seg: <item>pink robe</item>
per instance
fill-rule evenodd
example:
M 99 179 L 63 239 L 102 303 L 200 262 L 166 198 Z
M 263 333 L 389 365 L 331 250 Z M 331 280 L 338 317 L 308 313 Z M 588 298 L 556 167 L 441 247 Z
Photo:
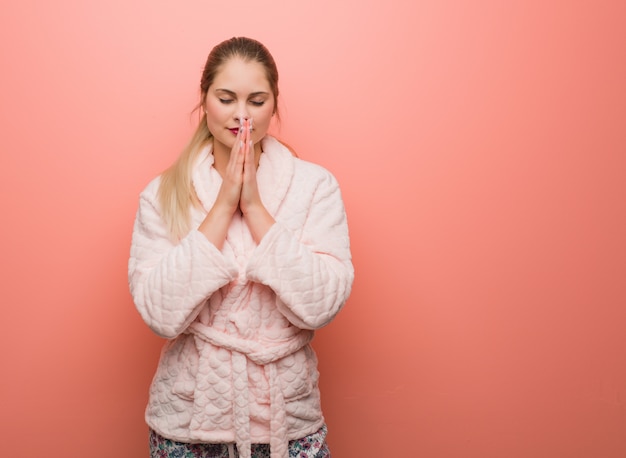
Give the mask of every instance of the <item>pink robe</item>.
M 349 243 L 347 221 L 339 187 L 333 176 L 320 166 L 293 157 L 287 148 L 271 137 L 265 137 L 257 178 L 261 199 L 276 222 L 257 246 L 242 217 L 237 214 L 231 223 L 223 249 L 219 250 L 194 228 L 179 243 L 173 243 L 161 218 L 157 196 L 159 177 L 152 181 L 141 194 L 133 234 L 129 267 L 130 289 L 138 311 L 153 331 L 167 339 L 151 388 L 146 414 L 147 424 L 162 436 L 182 442 L 236 443 L 242 458 L 250 458 L 250 443 L 270 443 L 272 458 L 288 458 L 287 441 L 315 433 L 323 424 L 318 383 L 317 359 L 309 343 L 315 330 L 329 323 L 340 310 L 349 296 L 354 276 Z M 221 184 L 221 177 L 212 166 L 213 158 L 209 146 L 200 155 L 193 171 L 193 184 L 204 209 L 192 209 L 192 227 L 197 228 L 214 202 Z

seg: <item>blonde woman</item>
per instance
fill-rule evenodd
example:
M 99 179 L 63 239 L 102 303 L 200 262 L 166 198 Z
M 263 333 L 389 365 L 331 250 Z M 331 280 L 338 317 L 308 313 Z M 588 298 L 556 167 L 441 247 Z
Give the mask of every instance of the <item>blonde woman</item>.
M 324 168 L 297 158 L 285 145 L 267 134 L 273 116 L 277 116 L 278 74 L 272 55 L 260 42 L 247 38 L 233 38 L 217 45 L 209 55 L 201 79 L 199 108 L 202 114 L 197 130 L 175 163 L 149 184 L 141 194 L 134 228 L 129 264 L 129 285 L 136 307 L 147 325 L 166 340 L 152 384 L 146 413 L 152 457 L 243 458 L 329 457 L 325 422 L 321 409 L 316 356 L 310 344 L 315 330 L 329 323 L 341 309 L 350 293 L 354 277 L 345 212 L 339 187 L 334 177 Z

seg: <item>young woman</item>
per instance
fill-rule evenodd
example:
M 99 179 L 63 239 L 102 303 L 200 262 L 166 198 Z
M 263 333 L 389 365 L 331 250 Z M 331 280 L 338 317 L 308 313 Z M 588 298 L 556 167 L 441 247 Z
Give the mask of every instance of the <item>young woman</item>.
M 155 374 L 146 411 L 152 457 L 330 457 L 321 409 L 316 355 L 310 345 L 315 330 L 329 323 L 347 301 L 354 277 L 345 212 L 338 184 L 328 170 L 295 157 L 288 148 L 267 133 L 272 117 L 277 115 L 278 73 L 272 56 L 262 44 L 249 38 L 233 38 L 217 45 L 209 54 L 200 85 L 202 117 L 194 135 L 175 163 L 142 191 L 134 228 L 129 264 L 129 287 L 140 315 L 154 332 L 167 339 Z

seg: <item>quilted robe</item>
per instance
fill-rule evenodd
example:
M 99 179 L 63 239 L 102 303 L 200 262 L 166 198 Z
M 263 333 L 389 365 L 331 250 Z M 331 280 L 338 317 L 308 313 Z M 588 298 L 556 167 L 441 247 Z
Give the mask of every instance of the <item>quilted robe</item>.
M 316 354 L 309 344 L 315 330 L 329 323 L 342 307 L 350 293 L 354 276 L 350 250 L 346 217 L 339 187 L 333 176 L 322 167 L 296 158 L 277 140 L 269 136 L 263 139 L 263 152 L 256 176 L 262 201 L 276 222 L 257 246 L 242 217 L 235 214 L 221 252 L 195 228 L 179 241 L 172 241 L 161 218 L 157 196 L 159 178 L 154 179 L 141 194 L 133 232 L 129 266 L 130 290 L 139 313 L 154 332 L 167 339 L 151 386 L 146 418 L 148 425 L 163 436 L 183 442 L 236 443 L 241 457 L 249 458 L 251 443 L 270 443 L 272 458 L 288 458 L 288 441 L 314 433 L 324 424 L 320 403 Z M 221 177 L 212 166 L 213 156 L 208 146 L 195 164 L 192 181 L 203 208 L 192 210 L 192 227 L 197 228 L 214 202 L 221 184 Z

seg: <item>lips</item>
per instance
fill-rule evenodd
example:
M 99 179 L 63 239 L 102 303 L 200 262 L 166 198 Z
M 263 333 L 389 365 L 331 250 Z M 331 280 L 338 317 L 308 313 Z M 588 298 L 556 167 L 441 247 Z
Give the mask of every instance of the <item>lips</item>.
M 228 128 L 228 130 L 232 132 L 235 135 L 237 135 L 239 131 L 239 128 Z M 250 130 L 253 131 L 254 131 L 254 129 Z

